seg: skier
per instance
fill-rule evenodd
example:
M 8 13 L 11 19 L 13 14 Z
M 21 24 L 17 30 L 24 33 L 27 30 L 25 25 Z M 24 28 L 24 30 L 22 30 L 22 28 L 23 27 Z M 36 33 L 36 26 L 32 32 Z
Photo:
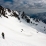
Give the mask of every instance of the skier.
M 21 32 L 24 30 L 22 29 L 21 28 L 22 31 Z
M 2 31 L 2 38 L 5 39 L 4 34 Z

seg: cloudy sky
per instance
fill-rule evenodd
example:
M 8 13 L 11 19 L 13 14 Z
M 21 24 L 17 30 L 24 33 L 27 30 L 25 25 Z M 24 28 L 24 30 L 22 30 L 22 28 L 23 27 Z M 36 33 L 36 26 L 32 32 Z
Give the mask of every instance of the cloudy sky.
M 42 12 L 46 12 L 46 0 L 0 0 L 0 5 L 1 5 L 6 8 L 11 8 L 9 9 L 15 10 L 24 11 L 29 14 L 34 13 Z

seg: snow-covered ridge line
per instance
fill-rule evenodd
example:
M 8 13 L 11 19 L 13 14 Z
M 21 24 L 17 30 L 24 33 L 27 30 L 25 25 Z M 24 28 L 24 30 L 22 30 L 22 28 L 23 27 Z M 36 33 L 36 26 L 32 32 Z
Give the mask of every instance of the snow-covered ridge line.
M 38 20 L 31 18 L 28 16 L 23 12 L 20 13 L 20 14 L 16 11 L 11 10 L 7 8 L 8 9 L 6 9 L 1 6 L 0 7 L 0 46 L 46 46 L 46 24 L 45 24 L 42 22 Z M 1 34 L 3 31 L 5 35 L 5 39 L 3 39 Z
M 4 16 L 4 17 L 8 18 L 8 16 L 12 16 L 11 17 L 13 16 L 19 18 L 18 15 L 19 17 L 19 13 L 16 11 L 11 10 L 8 8 L 3 8 L 1 5 L 0 7 L 0 17 Z
M 26 15 L 25 12 L 20 12 L 20 13 L 17 11 L 10 10 L 9 8 L 3 8 L 1 5 L 0 8 L 0 17 L 4 16 L 4 17 L 8 18 L 9 16 L 13 17 L 18 18 L 19 21 L 21 18 L 23 19 L 28 23 L 32 23 L 31 19 L 36 22 L 37 22 L 41 21 L 39 19 L 35 19 L 34 17 L 34 19 Z M 37 25 L 37 24 L 36 23 L 36 25 Z
M 26 15 L 25 12 L 21 12 L 20 13 L 18 11 L 14 11 L 9 9 L 9 8 L 3 8 L 2 6 L 0 6 L 0 17 L 3 18 L 2 16 L 4 16 L 5 18 L 8 18 L 8 19 L 11 17 L 12 19 L 13 17 L 17 18 L 20 21 L 20 24 L 22 22 L 28 25 L 29 25 L 34 28 L 34 29 L 39 30 L 38 32 L 40 31 L 42 32 L 46 30 L 45 28 L 46 28 L 46 26 L 45 26 L 46 24 L 45 24 L 43 22 L 38 19 L 32 18 Z M 40 28 L 39 28 L 40 27 Z M 41 31 L 42 30 L 42 31 Z

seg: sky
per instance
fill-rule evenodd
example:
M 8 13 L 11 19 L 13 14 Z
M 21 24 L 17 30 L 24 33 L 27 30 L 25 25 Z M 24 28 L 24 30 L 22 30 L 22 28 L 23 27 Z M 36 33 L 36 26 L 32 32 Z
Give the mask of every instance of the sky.
M 33 13 L 46 12 L 46 0 L 0 0 L 0 5 L 1 5 L 6 8 L 9 8 L 13 10 L 24 11 L 26 12 L 24 13 L 32 14 Z

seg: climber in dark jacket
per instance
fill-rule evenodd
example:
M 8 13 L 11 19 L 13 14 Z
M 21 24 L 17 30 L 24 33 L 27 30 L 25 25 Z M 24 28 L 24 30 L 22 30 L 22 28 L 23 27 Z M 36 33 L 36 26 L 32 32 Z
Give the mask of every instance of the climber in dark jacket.
M 2 31 L 2 38 L 5 39 L 4 34 Z

